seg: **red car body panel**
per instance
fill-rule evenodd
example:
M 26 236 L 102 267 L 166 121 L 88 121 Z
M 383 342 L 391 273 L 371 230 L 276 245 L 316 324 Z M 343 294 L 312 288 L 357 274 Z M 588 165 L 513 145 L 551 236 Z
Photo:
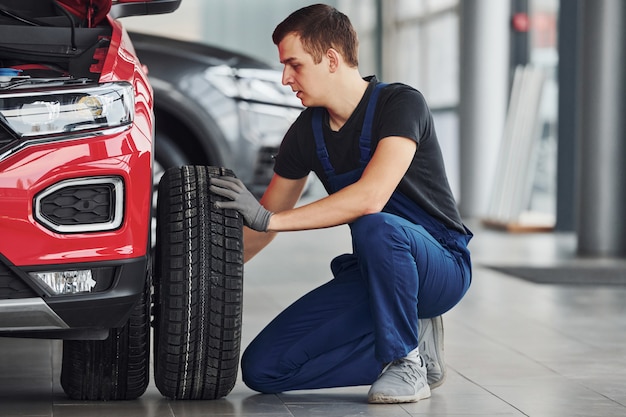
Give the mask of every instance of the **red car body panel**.
M 145 256 L 148 246 L 152 189 L 152 160 L 153 134 L 152 91 L 146 76 L 138 62 L 127 34 L 118 22 L 109 19 L 112 29 L 111 43 L 104 61 L 100 82 L 129 81 L 135 88 L 135 112 L 134 121 L 126 130 L 94 136 L 82 135 L 80 139 L 69 139 L 28 146 L 0 162 L 0 252 L 17 266 L 130 259 Z M 53 232 L 36 221 L 33 215 L 33 198 L 48 186 L 63 180 L 91 176 L 118 176 L 123 179 L 125 196 L 124 221 L 118 229 L 114 231 L 67 234 Z

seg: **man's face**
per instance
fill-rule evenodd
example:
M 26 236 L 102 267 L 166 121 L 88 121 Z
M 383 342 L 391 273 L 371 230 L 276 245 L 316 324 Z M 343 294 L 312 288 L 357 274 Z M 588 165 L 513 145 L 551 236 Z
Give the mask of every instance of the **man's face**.
M 327 58 L 323 57 L 320 63 L 316 64 L 312 56 L 304 50 L 300 37 L 294 34 L 288 34 L 278 45 L 279 56 L 280 62 L 284 65 L 282 83 L 291 87 L 304 106 L 309 107 L 324 106 L 324 92 L 327 86 L 325 79 L 327 72 Z

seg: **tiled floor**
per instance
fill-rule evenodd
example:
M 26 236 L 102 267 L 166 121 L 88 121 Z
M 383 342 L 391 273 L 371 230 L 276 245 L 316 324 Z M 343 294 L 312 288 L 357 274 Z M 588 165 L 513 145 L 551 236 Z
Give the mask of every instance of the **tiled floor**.
M 570 258 L 576 245 L 573 236 L 552 234 L 512 235 L 474 227 L 476 236 L 472 244 L 475 265 L 474 282 L 466 298 L 444 317 L 446 336 L 446 356 L 449 370 L 447 382 L 435 391 L 430 399 L 407 405 L 367 405 L 366 400 L 367 387 L 286 393 L 279 395 L 258 395 L 239 382 L 230 395 L 219 401 L 171 401 L 164 399 L 152 384 L 140 400 L 125 402 L 95 403 L 70 401 L 65 398 L 58 383 L 60 342 L 0 338 L 0 416 L 52 416 L 56 417 L 111 416 L 199 417 L 206 416 L 304 417 L 309 416 L 552 416 L 626 416 L 626 287 L 559 286 L 534 284 L 484 268 L 484 264 L 524 262 L 547 263 Z M 329 278 L 328 263 L 332 256 L 349 249 L 347 228 L 283 234 L 263 254 L 246 265 L 243 346 L 247 344 L 261 327 L 298 296 Z

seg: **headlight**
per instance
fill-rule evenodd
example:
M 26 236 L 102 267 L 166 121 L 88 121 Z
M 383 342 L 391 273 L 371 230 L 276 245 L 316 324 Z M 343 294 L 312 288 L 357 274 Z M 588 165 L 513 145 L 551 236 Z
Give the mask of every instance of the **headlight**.
M 248 101 L 264 103 L 297 108 L 302 108 L 301 102 L 290 89 L 281 83 L 281 72 L 276 70 L 268 69 L 240 68 L 240 69 L 233 68 L 223 65 L 209 68 L 205 71 L 205 78 L 209 81 L 225 95 L 234 98 Z
M 8 94 L 0 94 L 0 113 L 9 127 L 21 137 L 30 137 L 74 132 L 83 130 L 102 129 L 122 126 L 132 123 L 134 115 L 134 97 L 132 85 L 121 82 L 104 84 L 96 86 L 82 86 L 76 89 L 28 91 L 12 92 Z
M 300 101 L 289 88 L 281 84 L 281 74 L 278 70 L 266 69 L 242 68 L 238 69 L 223 65 L 208 68 L 205 73 L 205 78 L 209 81 L 224 95 L 238 100 L 238 104 L 242 134 L 248 141 L 264 146 L 274 147 L 278 145 L 291 124 L 297 117 L 303 109 Z
M 300 113 L 299 109 L 288 108 L 271 105 L 244 102 L 240 102 L 239 106 L 242 136 L 251 142 L 259 144 L 261 146 L 277 146 L 282 140 L 290 126 Z

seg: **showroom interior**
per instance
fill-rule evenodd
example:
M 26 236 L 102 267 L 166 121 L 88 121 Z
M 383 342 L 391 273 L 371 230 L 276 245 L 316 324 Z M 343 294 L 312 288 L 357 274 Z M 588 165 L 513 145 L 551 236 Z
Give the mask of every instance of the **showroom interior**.
M 196 416 L 554 416 L 619 416 L 626 415 L 626 223 L 623 214 L 626 210 L 626 117 L 626 4 L 620 0 L 339 0 L 327 1 L 349 16 L 359 35 L 361 74 L 375 74 L 384 82 L 405 82 L 423 92 L 433 112 L 450 182 L 464 220 L 475 235 L 471 245 L 475 278 L 465 300 L 444 316 L 448 380 L 430 399 L 411 404 L 383 406 L 366 404 L 367 386 L 261 395 L 247 388 L 240 379 L 230 395 L 215 401 L 177 401 L 163 398 L 152 384 L 139 400 L 99 403 L 65 399 L 58 381 L 61 347 L 58 341 L 0 338 L 0 416 Z M 332 257 L 350 249 L 349 233 L 342 227 L 280 235 L 264 254 L 245 265 L 242 348 L 272 318 L 302 294 L 331 278 L 328 263 Z M 281 68 L 270 32 L 292 10 L 314 2 L 298 0 L 183 0 L 179 10 L 169 15 L 123 19 L 126 29 L 214 45 L 250 55 Z M 320 185 L 315 183 L 303 202 L 322 194 Z

